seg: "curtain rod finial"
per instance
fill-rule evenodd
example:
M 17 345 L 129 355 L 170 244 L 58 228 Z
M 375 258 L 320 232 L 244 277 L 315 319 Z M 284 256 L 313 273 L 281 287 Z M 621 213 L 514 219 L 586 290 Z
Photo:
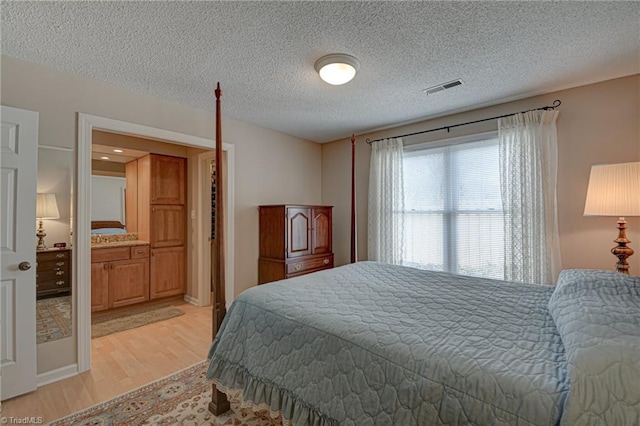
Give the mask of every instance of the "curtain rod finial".
M 355 138 L 355 134 L 352 134 L 351 139 L 351 143 L 354 144 L 355 144 L 356 140 Z
M 216 99 L 220 99 L 222 92 L 220 86 L 220 82 L 218 82 L 216 87 L 215 92 Z

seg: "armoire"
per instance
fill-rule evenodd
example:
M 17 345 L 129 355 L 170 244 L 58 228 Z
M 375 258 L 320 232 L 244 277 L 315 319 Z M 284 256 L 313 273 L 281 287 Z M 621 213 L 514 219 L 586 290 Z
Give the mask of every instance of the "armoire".
M 284 204 L 286 205 L 267 205 L 259 206 L 259 259 L 258 266 L 259 284 L 290 278 L 334 267 L 334 256 L 332 248 L 332 206 Z

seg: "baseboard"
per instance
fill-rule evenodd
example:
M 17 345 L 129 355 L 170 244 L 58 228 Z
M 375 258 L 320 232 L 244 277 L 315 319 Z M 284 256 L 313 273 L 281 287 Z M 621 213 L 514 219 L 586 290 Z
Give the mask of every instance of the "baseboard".
M 68 366 L 67 366 L 43 373 L 37 375 L 37 385 L 38 387 L 64 379 L 74 376 L 78 374 L 78 364 L 73 364 Z
M 183 298 L 184 301 L 190 304 L 197 306 L 202 306 L 200 305 L 200 301 L 199 299 L 189 295 L 185 294 Z

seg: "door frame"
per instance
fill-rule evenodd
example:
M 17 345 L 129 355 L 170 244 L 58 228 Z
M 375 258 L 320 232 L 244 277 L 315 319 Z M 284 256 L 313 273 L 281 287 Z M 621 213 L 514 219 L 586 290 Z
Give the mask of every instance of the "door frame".
M 91 254 L 90 234 L 91 180 L 91 162 L 92 130 L 99 130 L 133 136 L 140 136 L 175 144 L 204 149 L 215 150 L 215 140 L 108 118 L 78 112 L 77 178 L 76 182 L 77 200 L 74 211 L 74 251 L 76 270 L 75 283 L 81 283 L 85 285 L 75 285 L 77 301 L 76 305 L 78 350 L 77 358 L 78 372 L 82 373 L 91 369 L 91 286 L 86 284 L 91 282 L 90 266 Z M 230 242 L 234 241 L 233 219 L 234 215 L 234 198 L 233 194 L 235 170 L 234 159 L 234 144 L 222 143 L 222 150 L 227 153 L 227 185 L 228 201 L 226 211 L 226 235 L 225 246 L 227 255 L 225 265 L 225 280 L 233 286 L 234 272 L 234 254 Z M 207 236 L 195 233 L 195 256 L 199 256 L 200 248 Z M 200 283 L 196 288 L 201 289 Z
M 196 199 L 198 214 L 195 226 L 195 234 L 204 237 L 197 240 L 199 244 L 197 258 L 197 282 L 199 287 L 198 300 L 193 302 L 199 306 L 208 306 L 211 302 L 211 290 L 210 286 L 211 272 L 211 262 L 205 261 L 211 258 L 211 240 L 209 236 L 210 232 L 210 218 L 203 213 L 210 211 L 211 201 L 210 197 L 211 189 L 205 182 L 210 182 L 209 169 L 209 163 L 215 160 L 215 151 L 209 151 L 197 155 L 197 195 Z M 233 274 L 229 274 L 228 269 L 232 267 L 229 261 L 234 251 L 234 240 L 228 237 L 230 232 L 234 227 L 234 218 L 227 208 L 225 215 L 225 255 L 225 285 L 226 305 L 227 311 L 234 299 Z M 234 180 L 229 178 L 229 164 L 234 162 L 233 151 L 223 151 L 223 157 L 226 187 L 224 193 L 226 206 L 234 205 Z

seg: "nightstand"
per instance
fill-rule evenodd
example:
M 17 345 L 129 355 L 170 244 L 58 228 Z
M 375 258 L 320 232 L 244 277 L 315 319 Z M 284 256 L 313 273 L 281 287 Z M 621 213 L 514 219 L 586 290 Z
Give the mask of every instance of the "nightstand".
M 40 250 L 36 252 L 37 267 L 36 270 L 36 291 L 37 299 L 58 295 L 67 294 L 71 291 L 71 257 L 72 251 L 67 247 L 62 249 L 54 249 Z

